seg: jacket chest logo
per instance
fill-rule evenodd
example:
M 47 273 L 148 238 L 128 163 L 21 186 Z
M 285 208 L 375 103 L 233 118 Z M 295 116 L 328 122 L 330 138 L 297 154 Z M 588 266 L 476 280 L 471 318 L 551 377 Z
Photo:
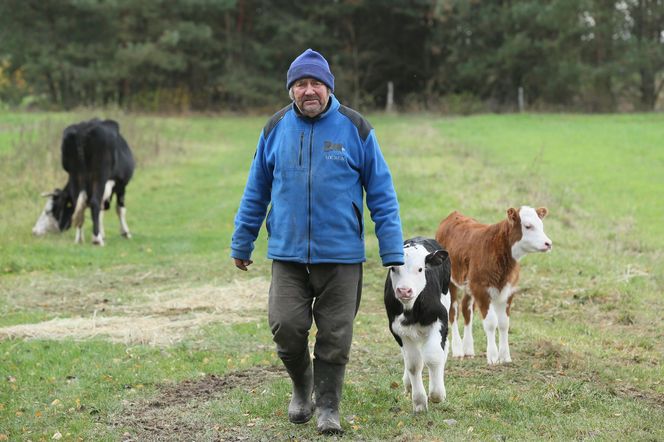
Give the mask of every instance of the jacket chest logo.
M 342 144 L 338 143 L 334 143 L 330 141 L 325 141 L 324 144 L 324 150 L 325 152 L 336 151 L 343 151 L 345 150 Z
M 345 149 L 342 144 L 338 143 L 334 143 L 330 141 L 324 141 L 324 155 L 326 160 L 330 160 L 345 161 L 344 153 Z

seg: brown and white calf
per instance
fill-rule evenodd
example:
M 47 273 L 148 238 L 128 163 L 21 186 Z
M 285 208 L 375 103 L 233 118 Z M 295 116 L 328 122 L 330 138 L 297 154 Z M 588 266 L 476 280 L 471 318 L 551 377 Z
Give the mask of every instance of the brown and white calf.
M 487 361 L 489 365 L 511 362 L 508 338 L 511 304 L 519 276 L 519 260 L 529 253 L 538 252 L 549 252 L 552 248 L 552 242 L 544 232 L 542 220 L 549 211 L 543 207 L 536 209 L 523 205 L 520 209 L 511 208 L 507 210 L 507 218 L 495 224 L 487 225 L 454 211 L 440 223 L 435 238 L 449 253 L 452 270 L 450 290 L 451 302 L 449 317 L 452 333 L 452 353 L 453 357 L 474 356 L 474 345 L 472 331 L 473 308 L 477 306 L 482 317 L 487 340 Z M 457 320 L 459 316 L 459 301 L 457 294 L 460 289 L 465 293 L 461 303 L 465 323 L 463 341 L 459 334 Z M 496 327 L 499 331 L 499 344 L 496 348 L 495 337 Z

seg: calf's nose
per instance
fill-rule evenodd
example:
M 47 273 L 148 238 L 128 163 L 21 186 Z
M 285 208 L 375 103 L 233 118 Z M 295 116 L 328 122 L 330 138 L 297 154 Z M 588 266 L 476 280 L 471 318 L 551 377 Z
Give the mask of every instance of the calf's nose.
M 411 289 L 413 288 L 408 288 L 398 287 L 397 290 L 399 297 L 404 298 L 408 298 L 412 297 L 413 290 Z

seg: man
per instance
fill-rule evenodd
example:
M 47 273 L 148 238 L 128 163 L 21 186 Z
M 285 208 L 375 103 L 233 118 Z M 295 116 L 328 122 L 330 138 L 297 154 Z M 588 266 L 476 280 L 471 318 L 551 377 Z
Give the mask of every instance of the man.
M 269 322 L 278 353 L 292 381 L 293 394 L 288 409 L 289 420 L 294 423 L 304 423 L 310 420 L 314 411 L 312 396 L 314 390 L 318 432 L 328 434 L 341 433 L 339 405 L 346 364 L 349 358 L 354 318 L 359 307 L 362 282 L 362 264 L 365 260 L 363 217 L 363 198 L 366 191 L 366 202 L 375 223 L 381 258 L 384 266 L 403 264 L 403 245 L 398 203 L 388 168 L 380 150 L 372 127 L 359 113 L 340 104 L 334 96 L 334 78 L 324 57 L 309 48 L 294 60 L 287 74 L 287 87 L 292 103 L 279 111 L 268 121 L 260 136 L 236 219 L 230 254 L 239 269 L 244 270 L 252 263 L 250 256 L 267 210 L 268 258 L 273 260 L 268 312 Z M 314 319 L 318 329 L 314 350 L 313 372 L 307 338 Z

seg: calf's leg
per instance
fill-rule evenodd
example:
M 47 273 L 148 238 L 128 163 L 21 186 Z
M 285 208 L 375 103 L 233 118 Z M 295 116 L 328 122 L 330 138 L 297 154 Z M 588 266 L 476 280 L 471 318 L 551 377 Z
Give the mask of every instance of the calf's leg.
M 472 296 L 466 292 L 462 301 L 462 309 L 464 320 L 463 350 L 463 354 L 468 357 L 474 357 L 474 343 L 472 326 L 474 302 Z
M 482 288 L 475 288 L 473 292 L 483 319 L 483 327 L 486 335 L 487 345 L 486 355 L 488 364 L 493 365 L 498 363 L 498 349 L 496 345 L 495 338 L 496 330 L 498 322 L 494 304 L 486 290 Z
M 407 394 L 411 394 L 412 390 L 410 379 L 406 362 L 406 355 L 403 347 L 401 347 L 402 356 L 404 361 L 404 371 L 402 379 L 403 384 L 405 393 Z
M 452 333 L 452 357 L 463 357 L 464 354 L 461 337 L 458 328 L 459 308 L 459 302 L 457 296 L 458 289 L 455 285 L 450 285 L 450 289 L 451 301 L 449 315 L 449 321 Z
M 445 400 L 446 396 L 446 391 L 444 381 L 444 375 L 445 365 L 447 358 L 448 344 L 447 339 L 442 341 L 439 329 L 433 331 L 423 346 L 422 351 L 423 360 L 429 371 L 429 399 L 434 403 L 438 403 Z
M 486 352 L 487 356 L 487 361 L 490 366 L 498 363 L 498 349 L 495 340 L 496 329 L 498 324 L 498 319 L 493 304 L 490 304 L 487 314 L 483 320 L 483 326 L 485 331 L 487 342 L 487 348 Z
M 498 324 L 499 334 L 498 361 L 500 363 L 507 363 L 512 362 L 509 346 L 508 338 L 510 318 L 509 317 L 509 303 L 496 304 L 496 311 Z
M 427 411 L 428 406 L 427 401 L 427 397 L 423 382 L 422 375 L 423 364 L 422 355 L 416 345 L 408 340 L 404 340 L 403 351 L 404 349 L 404 362 L 410 381 L 412 392 L 413 411 L 416 413 Z

